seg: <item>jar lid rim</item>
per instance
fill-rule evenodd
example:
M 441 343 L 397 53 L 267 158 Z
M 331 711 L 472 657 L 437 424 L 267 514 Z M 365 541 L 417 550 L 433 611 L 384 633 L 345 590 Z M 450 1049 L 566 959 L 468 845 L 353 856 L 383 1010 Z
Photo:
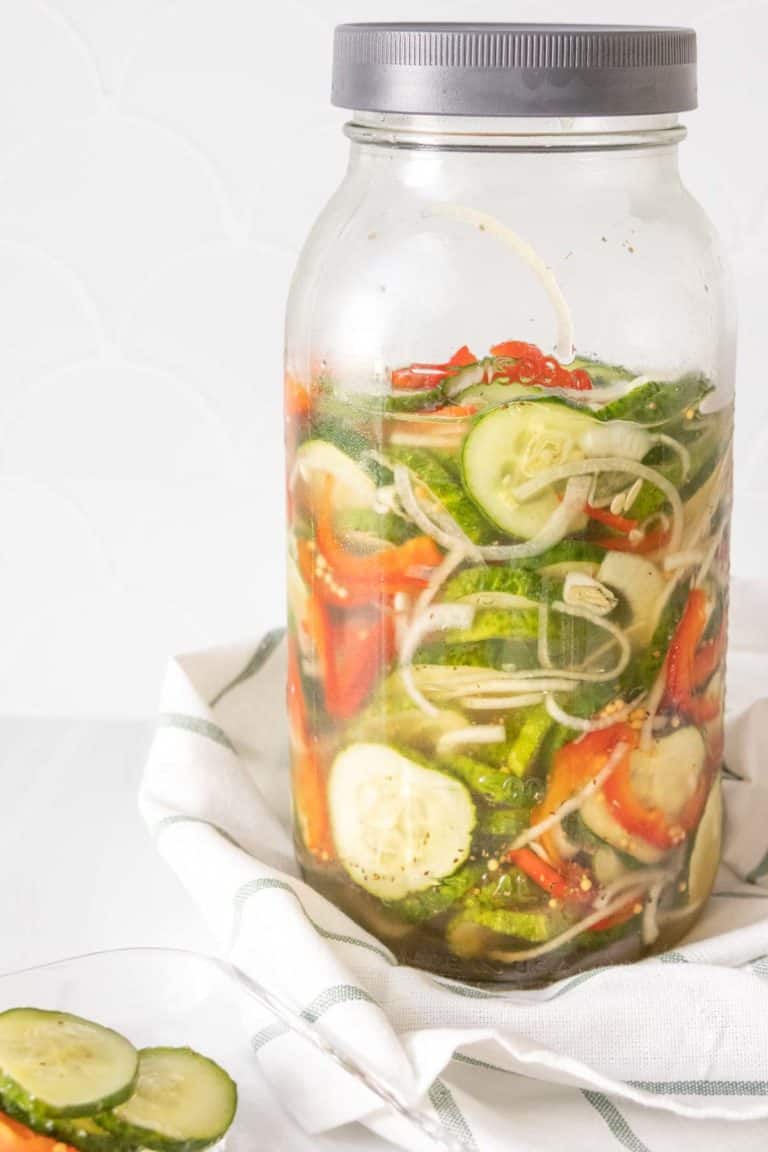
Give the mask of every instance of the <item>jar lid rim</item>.
M 340 25 L 335 30 L 332 103 L 345 108 L 386 113 L 487 116 L 600 116 L 653 115 L 690 110 L 696 106 L 696 32 L 688 27 L 582 24 L 357 23 Z

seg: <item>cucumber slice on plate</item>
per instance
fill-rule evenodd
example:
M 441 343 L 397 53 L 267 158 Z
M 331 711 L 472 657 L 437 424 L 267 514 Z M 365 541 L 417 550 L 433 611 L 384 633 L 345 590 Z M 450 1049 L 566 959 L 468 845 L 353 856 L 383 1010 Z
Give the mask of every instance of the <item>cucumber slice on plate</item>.
M 94 1023 L 66 1013 L 29 1008 L 16 1008 L 0 1014 L 0 1096 L 28 1115 L 56 1117 L 76 1117 L 92 1115 L 127 1100 L 133 1090 L 137 1074 L 138 1055 L 134 1047 L 118 1033 Z
M 517 402 L 492 410 L 477 421 L 465 442 L 462 458 L 463 478 L 468 492 L 487 518 L 508 535 L 528 539 L 539 533 L 558 507 L 558 494 L 554 486 L 523 502 L 516 500 L 513 494 L 515 488 L 540 473 L 562 464 L 581 459 L 587 454 L 582 446 L 583 438 L 600 426 L 592 416 L 564 402 L 539 400 Z
M 225 1135 L 234 1118 L 237 1105 L 237 1087 L 229 1076 L 218 1064 L 189 1048 L 160 1048 L 145 1048 L 140 1052 L 138 1082 L 131 1098 L 113 1110 L 99 1115 L 96 1121 L 119 1139 L 131 1141 L 140 1147 L 165 1152 L 199 1152 L 217 1142 Z
M 331 823 L 338 856 L 352 880 L 375 896 L 390 902 L 433 887 L 438 881 L 455 873 L 468 857 L 477 812 L 465 785 L 445 772 L 425 766 L 385 744 L 361 743 L 352 745 L 338 754 L 330 772 L 328 792 Z

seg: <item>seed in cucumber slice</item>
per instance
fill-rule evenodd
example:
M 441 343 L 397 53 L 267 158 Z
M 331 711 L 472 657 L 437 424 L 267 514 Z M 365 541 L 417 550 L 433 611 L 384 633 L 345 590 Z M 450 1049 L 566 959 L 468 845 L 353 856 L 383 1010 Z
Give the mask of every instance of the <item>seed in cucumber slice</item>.
M 123 1102 L 131 1095 L 137 1075 L 138 1055 L 134 1046 L 117 1032 L 76 1016 L 61 1012 L 19 1007 L 0 1014 L 0 1095 L 25 1113 L 51 1117 L 88 1116 Z
M 464 484 L 471 497 L 489 520 L 506 534 L 528 540 L 539 533 L 558 507 L 558 494 L 554 486 L 523 502 L 513 496 L 514 489 L 537 475 L 557 466 L 582 459 L 587 454 L 583 446 L 583 439 L 599 425 L 593 417 L 564 402 L 539 400 L 518 402 L 492 410 L 476 422 L 465 442 L 462 457 Z
M 144 1048 L 139 1054 L 139 1074 L 135 1090 L 130 1099 L 116 1108 L 97 1117 L 97 1122 L 120 1139 L 127 1139 L 144 1148 L 165 1152 L 199 1152 L 220 1140 L 231 1126 L 237 1108 L 237 1087 L 229 1076 L 218 1064 L 189 1048 Z
M 465 785 L 444 771 L 429 767 L 385 744 L 361 743 L 349 746 L 337 755 L 330 773 L 328 791 L 332 830 L 339 859 L 352 879 L 376 897 L 389 901 L 399 900 L 410 893 L 423 891 L 457 870 L 467 858 L 476 821 L 476 809 Z

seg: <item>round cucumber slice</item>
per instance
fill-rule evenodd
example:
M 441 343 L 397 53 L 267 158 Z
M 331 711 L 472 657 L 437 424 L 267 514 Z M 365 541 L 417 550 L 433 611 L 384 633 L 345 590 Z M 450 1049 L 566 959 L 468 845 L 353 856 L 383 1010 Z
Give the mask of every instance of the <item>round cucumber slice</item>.
M 370 476 L 349 456 L 335 445 L 323 439 L 312 439 L 303 443 L 296 454 L 296 465 L 300 475 L 313 493 L 321 494 L 322 486 L 328 476 L 334 479 L 334 505 L 339 508 L 373 508 L 376 496 L 376 485 Z
M 454 873 L 468 857 L 477 814 L 466 786 L 445 772 L 423 766 L 385 744 L 362 743 L 352 745 L 336 756 L 329 778 L 329 805 L 334 839 L 339 858 L 353 880 L 379 899 L 393 901 L 434 886 L 441 879 Z
M 631 773 L 633 790 L 641 803 L 646 807 L 659 809 L 670 822 L 674 822 L 681 814 L 697 789 L 706 758 L 706 748 L 704 740 L 698 728 L 685 726 L 655 741 L 650 751 L 635 750 L 631 757 Z
M 47 1116 L 88 1116 L 123 1102 L 131 1095 L 137 1075 L 138 1055 L 134 1047 L 117 1032 L 68 1013 L 19 1007 L 0 1014 L 0 1095 L 25 1113 Z
M 234 1119 L 237 1105 L 237 1087 L 227 1073 L 213 1061 L 189 1048 L 147 1048 L 140 1052 L 138 1081 L 131 1099 L 112 1111 L 98 1116 L 98 1123 L 119 1139 L 126 1139 L 144 1148 L 165 1152 L 198 1152 L 221 1140 Z
M 613 815 L 602 793 L 597 791 L 583 801 L 580 811 L 580 817 L 584 824 L 595 836 L 620 852 L 632 857 L 642 864 L 653 865 L 662 860 L 665 853 L 641 838 L 626 831 Z
M 517 501 L 512 494 L 515 488 L 540 473 L 562 464 L 583 459 L 587 454 L 583 445 L 584 439 L 599 423 L 590 415 L 565 403 L 552 400 L 518 401 L 495 409 L 478 419 L 465 442 L 462 458 L 464 484 L 473 500 L 496 526 L 509 535 L 528 540 L 540 531 L 558 507 L 558 494 L 553 487 L 524 502 Z
M 659 567 L 645 557 L 616 551 L 606 553 L 597 574 L 598 580 L 621 593 L 629 605 L 631 614 L 627 634 L 635 648 L 645 647 L 651 642 L 658 619 L 658 608 L 665 593 L 666 583 Z

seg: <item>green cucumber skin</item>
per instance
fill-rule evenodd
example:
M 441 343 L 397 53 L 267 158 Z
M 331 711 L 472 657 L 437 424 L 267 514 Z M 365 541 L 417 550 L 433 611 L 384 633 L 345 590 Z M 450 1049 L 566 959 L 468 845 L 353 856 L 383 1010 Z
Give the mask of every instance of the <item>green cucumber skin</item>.
M 508 764 L 509 771 L 520 777 L 527 776 L 535 765 L 543 743 L 554 722 L 543 705 L 539 705 L 527 711 L 523 725 L 509 751 Z
M 673 635 L 682 616 L 689 593 L 689 582 L 685 581 L 678 585 L 665 607 L 655 629 L 650 643 L 629 664 L 622 675 L 621 681 L 624 692 L 636 694 L 650 689 L 661 669 L 667 654 Z
M 479 825 L 478 834 L 481 838 L 509 843 L 530 826 L 530 810 L 526 808 L 503 808 L 489 811 L 481 820 Z
M 341 420 L 330 416 L 317 415 L 312 419 L 309 438 L 326 441 L 343 452 L 359 465 L 374 482 L 379 487 L 392 484 L 394 479 L 391 471 L 369 456 L 373 444 L 361 433 Z
M 75 1108 L 53 1108 L 29 1094 L 16 1082 L 6 1075 L 0 1073 L 0 1097 L 11 1107 L 16 1109 L 25 1116 L 40 1118 L 40 1124 L 46 1118 L 53 1120 L 59 1119 L 76 1118 L 86 1115 L 96 1117 L 103 1109 L 116 1107 L 130 1098 L 135 1087 L 136 1077 L 123 1089 L 97 1101 L 93 1102 L 92 1109 L 86 1109 L 81 1103 Z
M 359 533 L 384 542 L 400 545 L 417 534 L 417 530 L 407 521 L 394 513 L 380 513 L 367 509 L 346 509 L 340 511 L 336 519 L 337 532 L 343 537 L 346 533 Z
M 440 758 L 441 765 L 448 771 L 463 781 L 471 791 L 476 793 L 492 803 L 508 807 L 532 807 L 540 800 L 543 793 L 542 782 L 530 777 L 523 781 L 511 774 L 491 767 L 466 755 L 454 754 Z
M 596 418 L 602 421 L 621 419 L 648 426 L 663 424 L 682 415 L 686 410 L 697 409 L 703 399 L 712 390 L 712 386 L 704 377 L 691 375 L 674 382 L 650 381 L 634 389 L 625 396 L 610 402 L 595 412 Z
M 484 872 L 484 865 L 475 863 L 465 865 L 452 875 L 446 878 L 431 888 L 418 893 L 413 893 L 396 902 L 387 903 L 387 907 L 395 914 L 412 923 L 416 923 L 431 919 L 446 911 L 465 896 L 467 892 L 477 884 Z
M 441 599 L 445 601 L 457 601 L 468 595 L 498 592 L 525 597 L 535 601 L 540 599 L 545 585 L 541 578 L 529 569 L 498 566 L 496 567 L 475 567 L 465 569 L 454 576 L 446 583 L 441 592 Z M 603 553 L 598 550 L 600 559 Z
M 538 556 L 520 562 L 523 568 L 535 570 L 556 564 L 588 562 L 598 564 L 604 559 L 605 551 L 600 546 L 586 541 L 574 540 L 564 540 Z
M 203 1138 L 190 1138 L 180 1139 L 164 1136 L 159 1132 L 129 1124 L 113 1111 L 107 1111 L 97 1114 L 94 1118 L 98 1124 L 121 1141 L 131 1143 L 141 1149 L 149 1149 L 153 1152 L 202 1152 L 219 1142 L 230 1128 L 236 1114 L 238 1097 L 237 1086 L 221 1066 L 191 1049 L 182 1049 L 213 1066 L 219 1074 L 226 1077 L 231 1088 L 231 1109 L 226 1126 L 215 1135 Z M 179 1051 L 179 1049 L 152 1048 L 140 1050 L 139 1054 L 169 1051 Z
M 132 1142 L 126 1141 L 105 1131 L 102 1135 L 78 1131 L 76 1119 L 53 1118 L 43 1115 L 37 1110 L 27 1111 L 15 1105 L 5 1096 L 0 1096 L 0 1110 L 38 1134 L 56 1140 L 60 1140 L 81 1152 L 141 1152 L 139 1146 Z
M 389 460 L 406 468 L 416 479 L 424 484 L 452 517 L 474 544 L 489 544 L 498 538 L 498 533 L 472 501 L 450 470 L 428 449 L 388 445 L 386 455 Z
M 532 944 L 545 943 L 561 933 L 570 922 L 562 915 L 549 910 L 517 910 L 485 907 L 473 901 L 466 904 L 460 915 L 461 920 L 479 925 L 498 935 L 523 940 Z

